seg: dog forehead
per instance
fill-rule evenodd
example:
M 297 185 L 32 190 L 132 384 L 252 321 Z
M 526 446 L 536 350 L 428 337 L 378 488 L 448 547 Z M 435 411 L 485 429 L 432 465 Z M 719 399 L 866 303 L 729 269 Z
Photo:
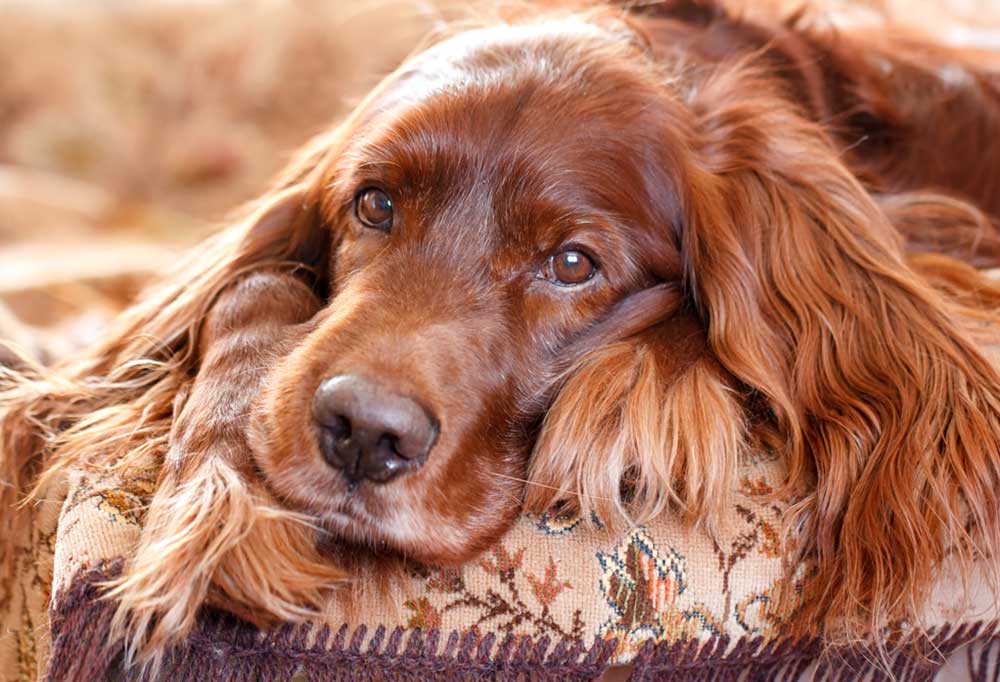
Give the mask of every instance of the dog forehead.
M 578 17 L 559 19 L 521 25 L 501 25 L 464 31 L 434 45 L 413 57 L 401 70 L 421 75 L 424 87 L 432 89 L 436 86 L 447 88 L 457 83 L 492 78 L 516 77 L 525 67 L 531 70 L 553 74 L 579 67 L 582 62 L 594 59 L 600 51 L 619 50 L 627 41 L 619 34 Z
M 621 85 L 623 80 L 642 80 L 641 69 L 634 68 L 646 61 L 635 35 L 623 22 L 593 22 L 585 16 L 572 15 L 561 18 L 549 18 L 526 24 L 505 24 L 464 31 L 437 43 L 413 56 L 382 83 L 379 96 L 372 101 L 373 114 L 419 104 L 442 95 L 487 97 L 492 93 L 520 83 L 531 82 L 553 89 L 568 88 L 592 95 L 601 93 L 605 87 Z
M 601 168 L 614 168 L 622 159 L 635 158 L 651 146 L 650 126 L 640 123 L 652 111 L 651 100 L 659 96 L 658 86 L 637 64 L 637 59 L 612 59 L 602 48 L 619 45 L 601 29 L 581 20 L 523 27 L 504 27 L 468 32 L 430 49 L 388 83 L 363 119 L 365 125 L 353 160 L 363 164 L 403 167 L 427 185 L 454 190 L 459 183 L 466 187 L 483 182 L 496 187 L 516 177 L 521 188 L 535 191 L 573 170 L 592 175 Z
M 659 84 L 643 68 L 643 60 L 624 39 L 586 22 L 576 20 L 523 27 L 505 27 L 468 32 L 434 47 L 415 59 L 384 86 L 363 119 L 348 153 L 341 160 L 347 183 L 354 187 L 367 183 L 383 186 L 410 209 L 417 207 L 425 234 L 446 233 L 464 253 L 472 254 L 498 246 L 532 248 L 543 232 L 588 223 L 649 223 L 645 216 L 624 214 L 649 203 L 661 181 L 648 177 L 657 140 L 651 98 L 659 97 Z

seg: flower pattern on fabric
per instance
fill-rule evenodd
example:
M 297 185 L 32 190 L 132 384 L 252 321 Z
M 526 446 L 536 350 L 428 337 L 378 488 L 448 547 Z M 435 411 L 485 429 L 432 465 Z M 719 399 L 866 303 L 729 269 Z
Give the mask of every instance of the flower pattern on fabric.
M 556 536 L 568 534 L 577 528 L 582 524 L 582 517 L 577 514 L 571 514 L 555 512 L 546 512 L 538 515 L 536 527 L 548 535 Z
M 536 519 L 534 526 L 548 536 L 561 536 L 568 535 L 577 530 L 589 528 L 603 530 L 605 526 L 598 517 L 593 513 L 588 521 L 577 512 L 555 511 L 550 511 L 536 515 L 528 513 L 527 518 Z
M 749 634 L 763 637 L 770 640 L 789 634 L 789 624 L 794 618 L 795 614 L 811 594 L 813 571 L 803 567 L 791 578 L 780 578 L 772 583 L 768 588 L 758 592 L 752 592 L 742 599 L 735 607 L 735 617 L 738 624 Z
M 407 621 L 407 628 L 417 628 L 424 630 L 440 628 L 442 624 L 442 614 L 430 601 L 426 596 L 404 601 L 404 607 L 413 612 Z
M 98 508 L 110 515 L 115 522 L 141 526 L 148 503 L 155 491 L 155 482 L 149 479 L 137 478 L 119 487 L 101 491 L 98 497 Z
M 422 576 L 427 593 L 423 596 L 406 600 L 403 605 L 410 613 L 406 627 L 440 628 L 447 614 L 460 611 L 467 624 L 463 631 L 476 633 L 497 632 L 518 636 L 549 637 L 559 641 L 574 642 L 584 635 L 584 623 L 580 609 L 573 610 L 568 618 L 556 616 L 554 609 L 561 596 L 574 587 L 570 581 L 561 579 L 559 562 L 552 556 L 539 573 L 524 569 L 525 547 L 510 549 L 502 542 L 477 562 L 458 569 L 452 568 L 425 570 Z M 467 573 L 476 573 L 473 580 L 467 580 Z M 487 587 L 482 589 L 483 577 Z
M 715 616 L 700 602 L 683 608 L 677 601 L 687 588 L 687 570 L 685 558 L 672 547 L 662 550 L 656 546 L 647 529 L 639 527 L 627 534 L 612 552 L 596 554 L 603 572 L 601 590 L 614 615 L 601 627 L 601 635 L 606 639 L 618 638 L 617 656 L 621 658 L 637 650 L 649 639 L 657 642 L 705 638 L 713 634 L 721 634 L 722 629 Z
M 794 537 L 783 537 L 783 517 L 790 500 L 774 497 L 785 477 L 781 462 L 760 456 L 743 461 L 731 501 L 717 524 L 696 527 L 668 511 L 648 525 L 622 533 L 575 515 L 554 513 L 525 516 L 498 545 L 461 567 L 433 568 L 410 566 L 409 577 L 368 594 L 349 612 L 332 603 L 329 613 L 315 623 L 336 631 L 346 624 L 352 636 L 371 639 L 383 627 L 440 631 L 444 643 L 457 634 L 476 651 L 504 642 L 509 651 L 582 646 L 589 649 L 595 638 L 614 643 L 612 660 L 626 664 L 649 642 L 711 642 L 721 635 L 735 642 L 779 641 L 812 633 L 799 631 L 796 615 L 815 591 L 815 570 L 806 563 L 788 575 L 784 560 L 794 549 Z M 0 681 L 34 681 L 49 659 L 48 608 L 70 592 L 80 570 L 126 558 L 138 539 L 145 508 L 155 488 L 155 477 L 145 470 L 124 481 L 111 472 L 70 479 L 65 489 L 51 494 L 17 545 L 15 574 L 0 587 Z M 954 590 L 943 589 L 929 617 L 930 624 L 961 623 L 971 612 L 977 620 L 983 619 L 982 603 L 970 599 L 966 611 Z

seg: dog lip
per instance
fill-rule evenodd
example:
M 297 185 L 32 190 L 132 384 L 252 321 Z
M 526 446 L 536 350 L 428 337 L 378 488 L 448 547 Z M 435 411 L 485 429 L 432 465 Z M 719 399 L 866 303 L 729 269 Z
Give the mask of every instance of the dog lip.
M 379 527 L 379 519 L 366 508 L 365 502 L 351 491 L 330 508 L 322 511 L 316 515 L 319 521 L 324 522 L 331 521 L 339 527 L 361 526 L 368 530 L 377 532 Z
M 324 513 L 322 517 L 322 522 L 332 521 L 338 524 L 346 524 L 364 521 L 351 514 L 343 511 L 333 511 Z
M 367 513 L 358 514 L 347 510 L 341 506 L 341 510 L 325 512 L 319 519 L 321 525 L 333 541 L 344 541 L 351 544 L 361 545 L 375 551 L 382 551 L 399 552 L 400 548 L 392 540 Z

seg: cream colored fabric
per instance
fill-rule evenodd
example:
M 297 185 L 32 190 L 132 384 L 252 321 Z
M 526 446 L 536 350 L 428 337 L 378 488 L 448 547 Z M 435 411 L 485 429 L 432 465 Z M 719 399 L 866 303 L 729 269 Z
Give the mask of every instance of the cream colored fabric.
M 44 673 L 48 656 L 48 606 L 52 591 L 54 573 L 53 568 L 57 542 L 57 532 L 66 485 L 59 485 L 46 492 L 39 503 L 30 508 L 31 522 L 25 529 L 25 536 L 17 539 L 14 552 L 15 571 L 13 581 L 0 585 L 0 680 L 26 682 L 41 678 Z
M 386 597 L 372 597 L 349 619 L 334 606 L 325 620 L 335 632 L 343 622 L 367 624 L 369 634 L 379 625 L 449 632 L 544 637 L 555 643 L 617 639 L 615 661 L 628 662 L 645 641 L 707 640 L 717 636 L 775 638 L 785 631 L 811 585 L 808 567 L 799 567 L 791 579 L 784 577 L 778 527 L 783 507 L 769 495 L 782 476 L 782 464 L 771 457 L 745 462 L 723 527 L 693 529 L 666 514 L 655 524 L 615 536 L 578 518 L 524 516 L 493 550 L 458 570 L 417 570 Z M 122 481 L 108 477 L 92 480 L 76 474 L 65 489 L 38 506 L 31 537 L 19 552 L 19 578 L 2 612 L 4 631 L 0 644 L 0 680 L 32 680 L 44 667 L 46 655 L 46 604 L 53 589 L 57 598 L 81 571 L 129 555 L 139 538 L 144 504 L 154 489 L 152 479 Z M 944 576 L 928 607 L 926 626 L 993 620 L 1000 617 L 994 598 L 981 587 L 962 593 L 953 577 Z

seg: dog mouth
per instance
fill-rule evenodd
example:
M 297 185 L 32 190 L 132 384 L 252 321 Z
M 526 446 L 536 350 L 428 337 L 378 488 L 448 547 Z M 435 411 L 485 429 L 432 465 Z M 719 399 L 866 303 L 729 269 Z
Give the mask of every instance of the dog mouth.
M 379 552 L 400 553 L 389 534 L 385 532 L 386 520 L 370 509 L 364 498 L 363 491 L 359 490 L 364 484 L 350 486 L 317 504 L 316 494 L 303 496 L 283 490 L 281 485 L 277 485 L 266 476 L 261 476 L 264 486 L 273 498 L 284 508 L 308 518 L 317 532 L 319 545 L 348 544 Z
M 400 543 L 386 529 L 387 521 L 368 510 L 366 505 L 354 495 L 349 495 L 332 509 L 325 510 L 316 516 L 317 526 L 321 529 L 320 544 L 341 547 L 348 546 L 354 549 L 361 549 L 380 554 L 403 556 L 405 553 Z
M 316 542 L 322 552 L 339 561 L 346 554 L 355 554 L 362 553 L 367 555 L 400 557 L 404 554 L 380 532 L 377 527 L 346 514 L 336 513 L 325 517 L 320 525 L 321 530 Z

